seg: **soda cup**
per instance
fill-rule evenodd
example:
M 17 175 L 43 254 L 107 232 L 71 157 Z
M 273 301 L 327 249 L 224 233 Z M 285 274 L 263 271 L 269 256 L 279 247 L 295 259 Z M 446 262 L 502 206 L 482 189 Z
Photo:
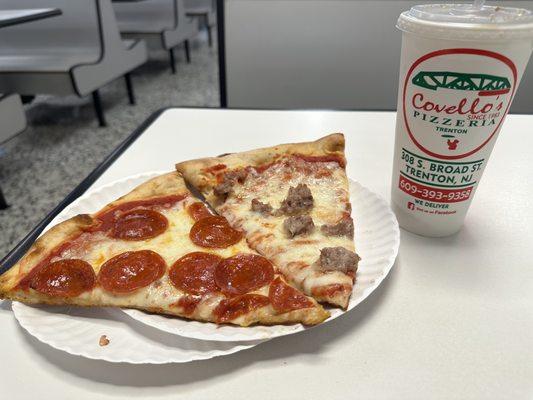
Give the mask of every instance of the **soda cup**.
M 523 9 L 466 4 L 433 4 L 416 6 L 400 15 L 397 26 L 403 32 L 397 113 L 395 147 L 392 182 L 392 205 L 401 227 L 414 233 L 426 236 L 448 236 L 460 230 L 469 207 L 533 49 L 533 13 Z

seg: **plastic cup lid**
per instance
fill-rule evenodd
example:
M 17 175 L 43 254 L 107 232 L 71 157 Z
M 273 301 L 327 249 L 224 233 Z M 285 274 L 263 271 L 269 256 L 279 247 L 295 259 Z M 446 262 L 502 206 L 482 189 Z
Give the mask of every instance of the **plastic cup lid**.
M 401 14 L 398 20 L 397 26 L 400 30 L 434 38 L 460 40 L 505 41 L 519 39 L 533 39 L 533 12 L 525 9 L 518 8 L 468 4 L 430 4 L 428 5 L 418 5 Z

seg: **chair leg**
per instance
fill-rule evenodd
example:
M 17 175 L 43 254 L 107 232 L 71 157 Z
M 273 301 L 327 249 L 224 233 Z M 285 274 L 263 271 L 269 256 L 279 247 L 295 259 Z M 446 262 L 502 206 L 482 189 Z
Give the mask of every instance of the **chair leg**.
M 0 210 L 7 209 L 9 206 L 6 200 L 0 186 Z
M 169 57 L 172 74 L 176 74 L 176 67 L 174 53 L 174 49 L 172 48 L 170 49 L 169 50 Z
M 212 28 L 209 24 L 209 21 L 207 16 L 206 15 L 205 19 L 208 36 L 208 44 L 210 48 L 213 46 L 212 32 Z
M 189 63 L 191 62 L 190 55 L 190 48 L 189 41 L 188 39 L 184 41 L 184 45 L 186 58 L 187 63 Z
M 126 73 L 124 76 L 125 81 L 126 85 L 129 102 L 130 105 L 135 105 L 136 101 L 134 92 L 130 73 Z
M 96 115 L 99 122 L 99 126 L 102 127 L 106 127 L 108 123 L 106 123 L 102 106 L 100 96 L 98 90 L 96 90 L 92 92 L 93 103 L 95 110 Z
M 28 104 L 32 102 L 35 98 L 35 95 L 21 95 L 20 97 L 23 104 Z

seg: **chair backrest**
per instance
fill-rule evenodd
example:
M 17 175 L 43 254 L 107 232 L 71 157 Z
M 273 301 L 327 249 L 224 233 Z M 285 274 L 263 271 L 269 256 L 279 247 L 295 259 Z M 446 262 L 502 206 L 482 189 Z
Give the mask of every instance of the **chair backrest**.
M 175 0 L 177 9 L 177 25 L 178 31 L 185 32 L 189 31 L 189 26 L 192 25 L 196 26 L 194 19 L 187 16 L 186 13 L 187 9 L 185 5 L 185 0 Z
M 101 4 L 99 0 L 1 0 L 0 9 L 21 9 L 50 7 L 51 8 L 58 8 L 62 11 L 62 15 L 0 29 L 0 54 L 18 54 L 29 52 L 36 54 L 43 52 L 49 53 L 59 49 L 69 48 L 73 49 L 100 48 L 102 40 L 98 17 Z
M 215 5 L 215 1 L 211 0 L 185 0 L 185 6 L 188 8 L 208 8 L 212 11 L 214 11 Z
M 151 1 L 129 2 L 115 2 L 113 5 L 120 30 L 127 32 L 135 31 L 136 27 L 141 32 L 146 32 L 148 29 L 153 32 L 176 28 L 177 22 L 177 13 L 176 0 L 149 0 Z
M 184 2 L 186 9 L 192 9 L 190 10 L 199 9 L 205 9 L 209 10 L 207 17 L 208 17 L 208 24 L 212 26 L 216 23 L 216 0 L 185 0 Z

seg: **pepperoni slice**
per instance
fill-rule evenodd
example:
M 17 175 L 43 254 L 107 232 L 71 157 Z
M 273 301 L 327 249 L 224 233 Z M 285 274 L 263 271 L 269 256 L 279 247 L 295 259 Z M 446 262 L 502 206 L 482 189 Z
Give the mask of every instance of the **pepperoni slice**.
M 118 294 L 126 294 L 147 286 L 162 277 L 166 269 L 166 263 L 160 255 L 150 250 L 141 250 L 122 253 L 108 260 L 102 265 L 98 274 L 98 282 L 106 291 Z
M 118 239 L 127 240 L 146 240 L 157 236 L 164 232 L 168 226 L 168 220 L 160 213 L 152 210 L 144 209 L 136 209 L 121 214 L 114 222 L 111 232 L 111 236 Z
M 216 266 L 223 258 L 213 254 L 201 252 L 194 252 L 185 255 L 176 261 L 171 268 L 169 272 L 169 278 L 172 284 L 178 289 L 194 295 L 199 295 L 219 291 L 219 289 L 215 281 L 214 275 Z
M 209 216 L 211 217 L 202 218 L 194 224 L 190 231 L 190 238 L 193 243 L 199 246 L 209 248 L 225 248 L 237 243 L 242 239 L 242 233 L 234 229 L 230 226 L 226 218 L 219 216 Z
M 265 296 L 256 294 L 247 294 L 233 298 L 222 300 L 217 307 L 213 311 L 218 323 L 225 323 L 233 320 L 256 309 L 266 306 L 270 303 L 269 298 Z
M 206 207 L 204 203 L 200 202 L 195 202 L 188 207 L 187 210 L 189 214 L 194 221 L 198 221 L 203 218 L 213 216 L 213 213 Z
M 32 278 L 30 282 L 30 287 L 38 292 L 52 296 L 63 297 L 75 297 L 94 288 L 96 281 L 96 277 L 93 269 L 90 264 L 82 260 L 76 259 L 67 259 L 53 262 L 40 269 Z
M 299 309 L 314 307 L 313 302 L 300 292 L 285 283 L 278 276 L 271 285 L 269 291 L 269 298 L 275 310 L 279 313 L 283 313 Z
M 220 262 L 216 267 L 215 272 L 215 281 L 224 294 L 231 296 L 241 295 L 258 289 L 270 283 L 274 278 L 274 270 L 272 264 L 265 258 L 261 256 L 253 254 L 238 254 Z

